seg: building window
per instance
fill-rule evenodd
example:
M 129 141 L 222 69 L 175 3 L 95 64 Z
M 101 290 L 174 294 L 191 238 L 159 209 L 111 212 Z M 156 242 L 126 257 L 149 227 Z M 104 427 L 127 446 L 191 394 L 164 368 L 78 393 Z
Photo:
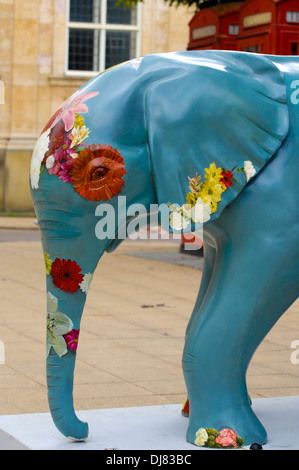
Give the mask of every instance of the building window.
M 108 68 L 117 64 L 136 57 L 140 56 L 140 15 L 141 9 L 140 4 L 131 8 L 126 8 L 122 5 L 115 7 L 116 0 L 73 0 L 69 0 L 68 29 L 68 40 L 67 71 L 74 74 L 79 73 L 84 73 L 88 75 L 93 75 Z
M 298 43 L 296 42 L 292 42 L 291 45 L 291 55 L 298 55 Z
M 253 46 L 249 46 L 245 48 L 246 53 L 247 52 L 256 53 L 260 53 L 261 51 L 260 45 L 255 45 Z
M 299 11 L 287 11 L 286 16 L 286 21 L 292 23 L 299 23 Z
M 239 33 L 239 25 L 237 24 L 229 24 L 229 35 L 238 35 Z

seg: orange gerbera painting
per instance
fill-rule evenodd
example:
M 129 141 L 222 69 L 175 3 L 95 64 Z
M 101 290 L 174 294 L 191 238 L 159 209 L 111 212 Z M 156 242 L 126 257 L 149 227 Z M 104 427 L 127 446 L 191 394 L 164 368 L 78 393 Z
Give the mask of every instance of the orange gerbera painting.
M 78 155 L 74 162 L 72 170 L 72 183 L 77 193 L 86 199 L 93 201 L 97 201 L 111 199 L 120 192 L 124 183 L 122 177 L 127 172 L 124 168 L 124 160 L 120 153 L 110 145 L 92 144 L 88 147 L 84 148 Z

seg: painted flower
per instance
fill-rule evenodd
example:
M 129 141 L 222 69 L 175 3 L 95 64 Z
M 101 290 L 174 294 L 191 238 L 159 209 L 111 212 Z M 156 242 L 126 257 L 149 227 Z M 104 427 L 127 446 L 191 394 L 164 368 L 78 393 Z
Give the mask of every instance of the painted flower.
M 201 428 L 197 431 L 196 436 L 194 443 L 198 446 L 201 447 L 205 446 L 206 442 L 208 441 L 208 437 L 209 437 L 207 432 L 205 428 Z
M 244 164 L 244 170 L 246 175 L 247 181 L 248 182 L 250 178 L 252 178 L 256 173 L 256 171 L 251 161 L 245 161 Z
M 221 175 L 222 175 L 221 183 L 225 185 L 226 189 L 227 188 L 232 186 L 233 172 L 231 171 L 222 171 Z
M 205 182 L 200 193 L 200 196 L 203 202 L 209 204 L 211 208 L 211 212 L 213 213 L 217 211 L 217 203 L 221 201 L 221 195 L 225 189 L 224 190 L 225 186 L 220 183 L 215 184 L 207 182 Z
M 65 340 L 64 335 L 68 334 L 73 328 L 73 324 L 70 318 L 66 315 L 58 310 L 58 299 L 48 291 L 47 298 L 47 357 L 49 353 L 52 346 L 59 357 L 64 356 L 67 352 L 67 345 Z
M 73 293 L 77 291 L 81 282 L 83 281 L 83 274 L 81 274 L 81 268 L 75 261 L 56 258 L 52 264 L 51 273 L 53 280 L 54 285 L 64 291 Z
M 127 172 L 124 168 L 124 159 L 118 151 L 109 146 L 99 144 L 97 145 L 92 144 L 80 151 L 78 156 L 74 161 L 72 172 L 72 181 L 74 188 L 79 195 L 88 200 L 97 201 L 111 199 L 121 191 L 121 187 L 124 183 L 121 177 Z
M 44 259 L 46 270 L 46 274 L 49 275 L 51 273 L 52 261 L 50 258 L 48 253 L 44 251 L 44 253 L 43 251 Z
M 47 156 L 49 156 L 53 154 L 57 149 L 62 146 L 65 138 L 65 131 L 64 126 L 62 121 L 59 121 L 55 126 L 51 128 L 50 133 L 50 138 L 49 151 L 47 152 Z
M 179 231 L 186 228 L 188 226 L 189 222 L 189 220 L 184 216 L 183 216 L 181 211 L 179 210 L 176 210 L 172 211 L 169 217 L 169 221 L 170 225 L 174 230 L 178 230 Z
M 192 221 L 196 223 L 204 223 L 209 221 L 210 220 L 211 208 L 209 203 L 204 203 L 200 197 L 196 200 L 196 204 L 192 209 L 191 211 L 192 215 Z
M 73 329 L 68 333 L 64 335 L 65 342 L 68 349 L 75 352 L 77 351 L 79 334 L 80 330 L 79 329 L 77 330 Z
M 209 169 L 205 168 L 206 173 L 205 174 L 205 178 L 210 185 L 215 185 L 219 183 L 222 178 L 222 170 L 221 168 L 217 168 L 215 162 L 211 163 Z
M 58 173 L 57 174 L 58 177 L 64 182 L 70 182 L 72 181 L 71 172 L 73 165 L 74 161 L 73 159 L 69 159 L 69 160 L 60 164 Z
M 71 155 L 74 151 L 71 146 L 72 145 L 72 141 L 71 140 L 67 134 L 64 134 L 64 136 L 60 146 L 53 152 L 53 156 L 56 162 L 63 162 L 68 160 L 71 156 Z
M 238 447 L 237 442 L 236 442 L 238 437 L 235 431 L 231 429 L 224 429 L 219 432 L 219 436 L 216 437 L 215 440 L 216 443 L 219 444 L 224 447 L 230 447 L 228 446 Z
M 88 137 L 90 131 L 85 125 L 81 127 L 74 127 L 70 135 L 71 143 L 70 147 L 73 148 L 83 143 L 86 138 Z
M 61 120 L 63 121 L 65 130 L 67 132 L 71 130 L 74 126 L 76 114 L 79 114 L 88 112 L 88 108 L 85 102 L 91 98 L 98 95 L 98 92 L 91 92 L 83 93 L 83 90 L 80 90 L 73 95 L 63 104 L 58 113 L 56 117 L 51 125 L 53 127 Z
M 41 134 L 34 147 L 31 163 L 30 172 L 31 187 L 36 190 L 39 186 L 39 182 L 41 169 L 41 165 L 44 158 L 45 153 L 48 151 L 50 138 L 49 139 L 50 129 Z
M 80 128 L 84 126 L 84 117 L 80 115 L 77 112 L 75 115 L 74 127 L 78 127 Z
M 94 275 L 90 273 L 86 273 L 88 274 L 85 274 L 83 280 L 80 284 L 81 291 L 87 294 L 89 290 L 90 286 L 93 276 Z
M 55 159 L 53 155 L 48 156 L 45 162 L 46 168 L 49 170 L 53 168 L 55 164 Z

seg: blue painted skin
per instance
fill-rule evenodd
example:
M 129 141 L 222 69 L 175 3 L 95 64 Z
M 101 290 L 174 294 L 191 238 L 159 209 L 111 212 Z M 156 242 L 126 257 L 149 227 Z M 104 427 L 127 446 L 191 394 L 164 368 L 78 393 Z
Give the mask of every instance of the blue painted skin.
M 109 70 L 84 85 L 84 92 L 98 91 L 99 95 L 88 102 L 88 112 L 84 117 L 91 134 L 86 143 L 110 144 L 124 156 L 126 172 L 120 196 L 127 196 L 127 205 L 141 202 L 150 212 L 150 204 L 173 203 L 184 204 L 188 190 L 188 176 L 203 175 L 210 162 L 230 170 L 251 160 L 258 174 L 248 182 L 242 173 L 236 184 L 222 195 L 222 200 L 203 232 L 205 252 L 204 271 L 200 289 L 187 329 L 182 363 L 190 406 L 187 440 L 193 443 L 198 428 L 232 428 L 249 444 L 256 442 L 263 444 L 267 441 L 266 431 L 252 410 L 246 386 L 246 372 L 252 356 L 263 339 L 279 318 L 297 298 L 299 290 L 298 253 L 298 153 L 299 105 L 291 101 L 293 81 L 299 77 L 299 58 L 267 56 L 235 52 L 198 51 L 146 56 L 137 68 L 129 62 Z M 31 191 L 40 228 L 43 248 L 50 256 L 76 260 L 85 272 L 94 272 L 103 253 L 113 251 L 122 240 L 99 240 L 95 234 L 95 226 L 98 221 L 94 211 L 101 202 L 91 202 L 78 195 L 70 183 L 65 183 L 43 171 L 38 188 Z M 47 360 L 49 406 L 56 426 L 66 436 L 81 440 L 88 436 L 88 426 L 75 416 L 72 397 L 75 354 L 70 351 L 60 358 L 52 348 Z M 79 328 L 86 295 L 78 291 L 72 295 L 54 287 L 51 276 L 47 276 L 47 289 L 59 299 L 59 309 L 71 318 L 75 329 Z M 121 214 L 116 223 L 116 233 L 126 222 L 125 214 Z M 117 195 L 109 202 L 117 209 L 118 200 Z

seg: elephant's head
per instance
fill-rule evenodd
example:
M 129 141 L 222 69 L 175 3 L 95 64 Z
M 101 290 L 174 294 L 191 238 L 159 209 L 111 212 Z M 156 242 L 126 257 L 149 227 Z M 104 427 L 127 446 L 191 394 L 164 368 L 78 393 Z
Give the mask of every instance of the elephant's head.
M 31 167 L 31 181 L 32 195 L 41 233 L 47 273 L 47 367 L 49 404 L 55 424 L 64 435 L 79 439 L 85 439 L 88 432 L 86 424 L 78 420 L 74 412 L 72 396 L 74 367 L 82 312 L 91 280 L 99 259 L 105 251 L 111 251 L 124 236 L 119 236 L 135 214 L 127 210 L 135 204 L 141 204 L 149 214 L 152 204 L 178 204 L 178 213 L 186 218 L 182 208 L 187 200 L 192 207 L 199 202 L 202 216 L 192 218 L 203 223 L 213 222 L 240 193 L 251 177 L 259 173 L 280 146 L 288 131 L 288 120 L 284 83 L 278 70 L 268 59 L 253 55 L 211 52 L 201 52 L 154 55 L 113 68 L 90 81 L 62 105 L 44 129 L 35 147 Z M 108 212 L 113 223 L 107 237 L 98 235 L 103 232 Z M 217 198 L 212 195 L 215 184 L 219 185 Z

